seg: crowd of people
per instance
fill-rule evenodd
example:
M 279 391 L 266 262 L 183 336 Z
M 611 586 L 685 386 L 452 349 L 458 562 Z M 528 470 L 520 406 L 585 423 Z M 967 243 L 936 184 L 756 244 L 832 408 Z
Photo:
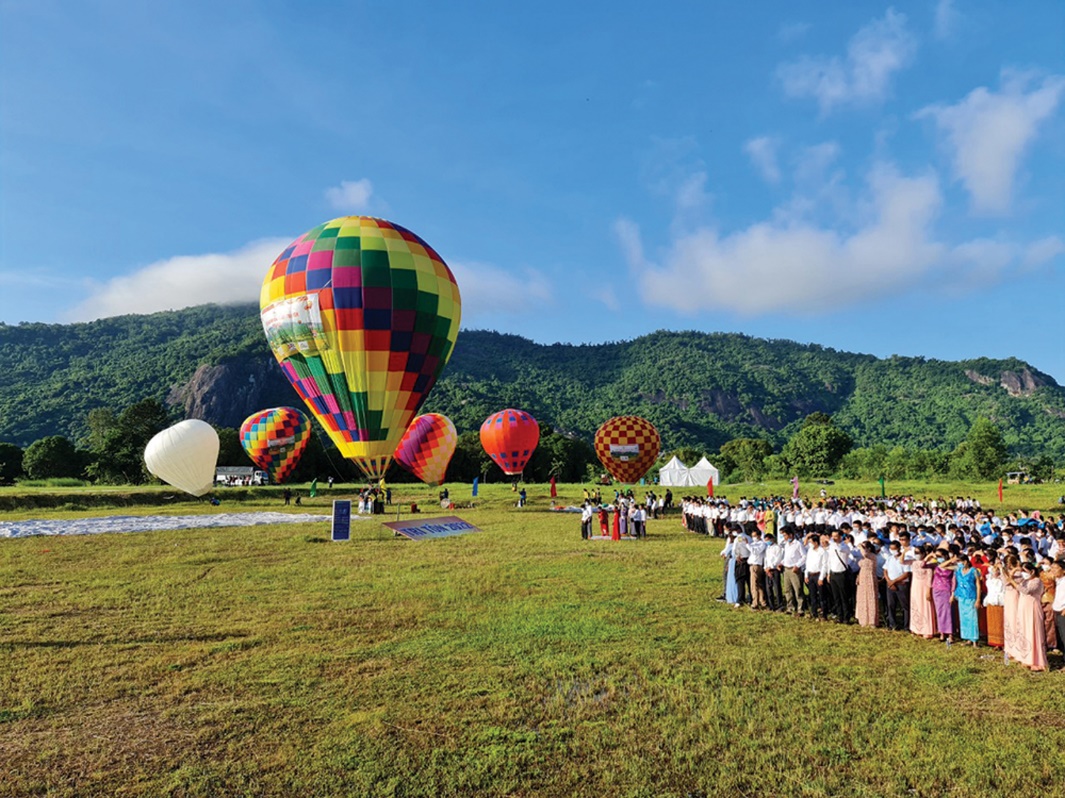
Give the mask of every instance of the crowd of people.
M 596 520 L 598 520 L 600 537 L 618 540 L 625 538 L 641 539 L 646 537 L 646 523 L 649 518 L 657 519 L 672 506 L 672 493 L 668 488 L 663 496 L 656 495 L 653 490 L 647 491 L 642 502 L 637 500 L 631 488 L 623 493 L 616 489 L 613 504 L 603 504 L 601 493 L 598 487 L 592 494 L 585 488 L 581 511 L 581 533 L 583 539 L 592 539 Z
M 976 500 L 918 500 L 911 497 L 824 499 L 815 503 L 794 499 L 742 499 L 737 505 L 721 500 L 686 497 L 681 504 L 683 523 L 690 532 L 721 536 L 727 540 L 722 554 L 724 591 L 719 600 L 757 610 L 775 611 L 815 620 L 885 627 L 950 644 L 959 641 L 976 647 L 983 641 L 1035 672 L 1048 669 L 1047 654 L 1065 648 L 1065 518 L 1043 517 L 1038 513 L 986 513 Z

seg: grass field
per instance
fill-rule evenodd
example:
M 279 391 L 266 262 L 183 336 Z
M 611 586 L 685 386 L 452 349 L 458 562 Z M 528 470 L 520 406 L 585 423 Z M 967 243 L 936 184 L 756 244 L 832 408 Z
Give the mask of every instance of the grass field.
M 1060 795 L 1065 781 L 1065 671 L 1031 675 L 991 651 L 951 648 L 901 635 L 737 610 L 714 601 L 721 590 L 720 542 L 685 534 L 675 518 L 650 523 L 646 542 L 581 542 L 578 516 L 547 512 L 546 487 L 530 486 L 531 506 L 519 511 L 507 486 L 486 486 L 476 509 L 457 511 L 483 533 L 419 543 L 398 539 L 374 520 L 356 523 L 351 543 L 330 543 L 324 524 L 0 541 L 0 795 L 111 796 L 770 795 L 937 796 Z M 1007 489 L 1006 505 L 1054 512 L 1061 485 Z M 102 510 L 7 511 L 0 519 L 102 514 Z M 428 504 L 432 490 L 396 485 L 396 502 Z M 729 486 L 729 497 L 787 491 L 781 486 Z M 278 500 L 258 498 L 220 510 L 278 509 Z M 928 496 L 969 495 L 955 486 L 910 489 Z M 839 484 L 829 491 L 873 493 L 877 486 Z M 204 504 L 165 508 L 171 513 L 218 511 Z M 322 512 L 331 496 L 305 502 L 310 512 Z M 993 485 L 974 494 L 997 507 Z M 581 487 L 567 486 L 561 500 L 577 502 Z M 452 486 L 452 497 L 465 500 L 470 487 Z

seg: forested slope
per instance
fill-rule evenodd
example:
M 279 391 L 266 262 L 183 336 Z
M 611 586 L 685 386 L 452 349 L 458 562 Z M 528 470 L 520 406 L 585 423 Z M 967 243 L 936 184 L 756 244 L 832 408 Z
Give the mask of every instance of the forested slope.
M 763 340 L 740 335 L 661 331 L 629 341 L 590 345 L 538 344 L 516 336 L 483 331 L 462 331 L 452 360 L 424 408 L 449 415 L 461 431 L 476 429 L 487 414 L 508 405 L 528 409 L 546 426 L 590 439 L 598 425 L 612 415 L 635 412 L 658 425 L 667 448 L 690 444 L 712 450 L 733 437 L 764 437 L 779 446 L 809 412 L 827 412 L 863 447 L 882 443 L 921 448 L 954 448 L 980 415 L 995 421 L 1016 454 L 1047 454 L 1065 462 L 1065 389 L 1022 361 L 1013 359 L 951 362 L 913 358 L 883 359 L 781 340 Z M 265 344 L 254 306 L 204 306 L 185 310 L 67 325 L 25 324 L 0 328 L 0 439 L 24 445 L 51 433 L 83 438 L 87 411 L 99 406 L 117 410 L 150 396 L 168 402 L 176 418 L 189 414 L 229 427 L 261 407 L 299 401 L 281 376 Z

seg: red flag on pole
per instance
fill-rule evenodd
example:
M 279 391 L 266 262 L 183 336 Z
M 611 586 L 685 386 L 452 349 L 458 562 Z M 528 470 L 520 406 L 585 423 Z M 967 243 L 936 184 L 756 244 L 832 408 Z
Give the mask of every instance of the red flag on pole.
M 998 483 L 998 497 L 1000 504 L 1003 500 L 1003 483 L 1001 478 Z
M 713 498 L 714 496 L 714 485 L 712 477 L 707 483 L 707 487 L 708 497 Z
M 550 487 L 550 498 L 557 498 L 556 477 L 552 476 L 549 481 Z

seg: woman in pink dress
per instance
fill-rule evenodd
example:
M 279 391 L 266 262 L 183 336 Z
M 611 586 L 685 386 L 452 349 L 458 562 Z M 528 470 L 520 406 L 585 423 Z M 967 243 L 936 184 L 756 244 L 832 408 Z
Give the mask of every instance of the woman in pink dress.
M 873 627 L 877 626 L 879 616 L 878 607 L 878 590 L 876 574 L 876 557 L 874 548 L 870 542 L 866 541 L 861 544 L 862 557 L 859 563 L 859 570 L 856 582 L 856 598 L 855 615 L 860 626 L 867 627 Z
M 1011 574 L 1007 576 L 1007 582 L 1013 584 L 1018 594 L 1017 619 L 1017 643 L 1020 662 L 1033 671 L 1044 671 L 1048 669 L 1044 620 L 1041 599 L 1044 588 L 1038 574 L 1038 568 L 1032 563 L 1025 563 L 1018 576 Z
M 936 625 L 941 641 L 948 643 L 952 641 L 954 629 L 953 612 L 955 577 L 954 571 L 957 562 L 953 555 L 948 549 L 940 548 L 935 552 L 934 559 L 935 565 L 932 575 L 931 591 L 936 615 Z
M 932 639 L 936 633 L 935 621 L 936 617 L 932 601 L 931 586 L 932 572 L 935 566 L 930 562 L 926 562 L 925 557 L 930 558 L 923 547 L 919 547 L 917 555 L 912 564 L 910 604 L 910 632 L 926 639 Z
M 1003 649 L 1007 657 L 1020 661 L 1022 648 L 1018 643 L 1018 611 L 1019 593 L 1016 586 L 1019 567 L 1019 558 L 1014 554 L 1006 554 L 1002 569 L 1002 577 L 1004 581 L 1003 608 Z

